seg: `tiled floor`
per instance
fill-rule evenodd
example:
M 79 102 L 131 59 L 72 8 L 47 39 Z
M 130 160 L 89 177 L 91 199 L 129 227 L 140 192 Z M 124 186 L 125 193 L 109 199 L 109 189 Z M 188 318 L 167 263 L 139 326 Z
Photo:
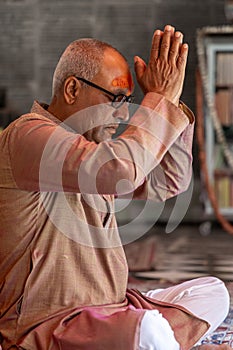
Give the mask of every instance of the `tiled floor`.
M 216 276 L 226 281 L 233 281 L 233 236 L 223 231 L 220 226 L 216 224 L 212 224 L 211 230 L 207 235 L 203 235 L 203 231 L 198 224 L 187 224 L 179 226 L 176 230 L 171 233 L 167 234 L 163 225 L 156 226 L 143 238 L 131 244 L 126 250 L 128 256 L 132 276 L 143 279 L 150 279 L 158 282 L 167 281 L 176 283 L 178 281 L 201 276 L 210 275 Z

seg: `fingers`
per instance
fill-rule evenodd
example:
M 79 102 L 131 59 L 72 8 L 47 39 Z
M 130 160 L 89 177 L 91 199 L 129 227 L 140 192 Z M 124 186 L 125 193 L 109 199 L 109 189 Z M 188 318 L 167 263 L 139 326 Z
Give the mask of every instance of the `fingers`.
M 158 30 L 156 30 L 153 36 L 151 49 L 150 56 L 150 60 L 153 60 L 158 58 L 160 51 L 160 44 L 163 33 L 162 31 Z
M 156 30 L 153 37 L 152 42 L 150 57 L 150 60 L 155 60 L 159 58 L 167 60 L 172 38 L 174 34 L 174 27 L 173 27 L 169 25 L 165 26 L 164 31 Z
M 140 80 L 144 73 L 146 68 L 146 64 L 139 56 L 135 56 L 134 59 L 134 67 L 136 75 L 137 80 Z
M 177 66 L 180 71 L 185 69 L 187 61 L 188 53 L 188 45 L 186 43 L 181 46 L 179 55 L 177 61 Z
M 172 64 L 176 64 L 178 56 L 179 56 L 180 50 L 182 44 L 183 38 L 183 36 L 181 32 L 178 31 L 174 33 L 174 35 L 171 47 L 169 53 L 169 60 Z
M 164 27 L 164 32 L 157 30 L 155 32 L 152 40 L 152 44 L 150 56 L 150 60 L 155 60 L 159 59 L 164 61 L 169 62 L 176 66 L 180 69 L 185 65 L 186 65 L 188 52 L 188 48 L 187 44 L 182 44 L 183 38 L 183 34 L 177 30 L 175 33 L 175 28 L 169 25 Z
M 176 33 L 175 31 L 174 37 L 169 54 L 169 60 L 172 64 L 177 66 L 177 67 L 180 71 L 184 69 L 185 69 L 187 61 L 188 53 L 188 46 L 185 42 L 185 44 L 182 44 L 183 40 L 183 35 L 181 32 L 177 31 Z
M 176 105 L 178 105 L 179 99 L 182 92 L 185 75 L 185 71 L 188 53 L 188 45 L 182 43 L 183 39 L 183 34 L 180 32 L 175 32 L 175 28 L 169 25 L 164 28 L 164 32 L 160 30 L 156 30 L 153 36 L 149 62 L 148 65 L 138 56 L 135 57 L 135 69 L 137 80 L 141 88 L 144 93 L 151 92 L 156 92 L 164 96 L 169 100 Z
M 174 27 L 167 25 L 164 29 L 164 33 L 162 37 L 160 52 L 160 59 L 162 59 L 167 61 L 170 54 L 171 44 L 173 39 L 174 33 Z

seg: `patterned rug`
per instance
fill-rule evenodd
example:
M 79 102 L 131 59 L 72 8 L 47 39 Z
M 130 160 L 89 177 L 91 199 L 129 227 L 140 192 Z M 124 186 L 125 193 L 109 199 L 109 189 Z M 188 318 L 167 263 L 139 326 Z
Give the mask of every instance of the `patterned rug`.
M 202 344 L 227 344 L 231 346 L 232 349 L 233 347 L 233 308 L 231 308 L 227 317 L 221 325 L 211 334 L 204 339 L 201 343 Z

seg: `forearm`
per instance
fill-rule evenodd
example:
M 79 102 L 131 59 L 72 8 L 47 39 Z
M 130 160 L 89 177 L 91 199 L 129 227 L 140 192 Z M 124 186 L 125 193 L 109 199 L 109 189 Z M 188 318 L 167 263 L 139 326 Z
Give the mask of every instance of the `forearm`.
M 95 167 L 88 173 L 97 176 L 92 178 L 92 183 L 96 182 L 98 193 L 104 193 L 122 195 L 135 190 L 143 181 L 146 176 L 150 174 L 152 170 L 157 168 L 160 162 L 164 163 L 164 168 L 168 168 L 167 170 L 166 177 L 172 174 L 172 169 L 176 177 L 180 174 L 180 170 L 174 170 L 174 165 L 178 164 L 182 171 L 187 172 L 187 165 L 191 164 L 190 147 L 191 143 L 187 146 L 189 150 L 186 152 L 182 143 L 188 132 L 193 133 L 187 130 L 189 125 L 189 120 L 184 112 L 175 106 L 160 95 L 152 93 L 146 96 L 138 110 L 131 120 L 129 125 L 125 132 L 116 140 L 112 142 L 99 145 L 102 150 L 99 154 L 93 157 Z M 125 181 L 125 187 L 116 192 L 116 187 L 120 180 L 128 180 L 129 187 Z M 170 155 L 166 157 L 166 153 L 171 149 Z M 164 157 L 169 158 L 166 163 L 163 159 Z M 189 142 L 192 135 L 189 135 Z M 184 136 L 180 135 L 184 132 Z M 176 141 L 180 138 L 180 142 Z M 176 142 L 177 146 L 173 146 Z M 170 165 L 169 160 L 172 160 Z
M 152 170 L 145 179 L 143 183 L 137 189 L 134 194 L 134 199 L 150 199 L 156 201 L 164 201 L 186 190 L 190 183 L 192 175 L 192 146 L 194 127 L 194 123 L 188 125 L 185 129 L 166 153 L 159 165 Z
M 20 189 L 29 190 L 62 191 L 115 194 L 117 185 L 121 180 L 128 180 L 130 186 L 123 189 L 121 193 L 126 193 L 138 187 L 143 180 L 161 161 L 171 144 L 175 142 L 180 133 L 186 128 L 188 121 L 184 113 L 161 96 L 157 94 L 149 94 L 143 101 L 142 106 L 133 117 L 128 128 L 119 138 L 114 141 L 103 142 L 99 144 L 87 141 L 84 137 L 70 132 L 46 119 L 41 119 L 40 116 L 34 115 L 17 121 L 16 126 L 8 131 L 12 133 L 9 149 L 14 177 L 17 185 Z

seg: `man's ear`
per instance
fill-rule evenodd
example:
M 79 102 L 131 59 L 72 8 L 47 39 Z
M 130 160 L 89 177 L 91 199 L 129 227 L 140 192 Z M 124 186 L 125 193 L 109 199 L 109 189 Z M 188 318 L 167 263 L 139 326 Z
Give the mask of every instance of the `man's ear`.
M 79 94 L 79 91 L 81 87 L 80 83 L 75 77 L 71 76 L 65 80 L 63 91 L 65 100 L 66 100 L 67 104 L 74 104 L 76 101 Z

